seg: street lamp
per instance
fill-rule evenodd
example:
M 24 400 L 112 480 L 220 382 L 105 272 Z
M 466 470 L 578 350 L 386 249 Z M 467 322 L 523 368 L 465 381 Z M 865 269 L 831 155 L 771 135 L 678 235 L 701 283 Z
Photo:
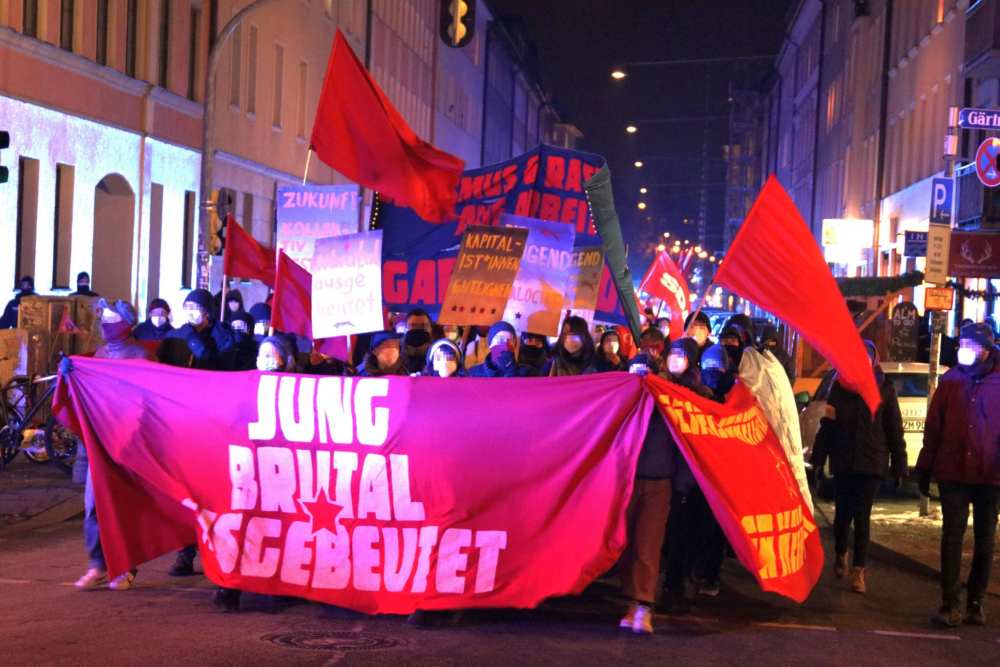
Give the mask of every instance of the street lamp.
M 666 248 L 667 247 L 663 244 L 659 244 L 656 248 L 658 252 L 664 252 Z
M 636 160 L 634 163 L 634 167 L 637 168 L 642 168 L 643 166 L 643 162 L 639 160 Z
M 702 252 L 702 248 L 700 245 L 696 245 L 694 249 L 695 253 L 699 254 Z
M 635 134 L 636 133 L 638 128 L 634 125 L 629 125 L 625 128 L 627 133 L 631 134 Z
M 670 238 L 670 233 L 668 232 L 664 232 L 663 235 L 664 238 Z
M 642 194 L 647 194 L 648 190 L 646 187 L 640 187 L 639 191 L 641 195 Z
M 638 209 L 643 210 L 645 210 L 647 207 L 646 203 L 642 201 L 639 201 L 637 205 Z
M 627 77 L 626 72 L 621 69 L 614 69 L 611 74 L 612 79 L 617 80 L 621 80 Z

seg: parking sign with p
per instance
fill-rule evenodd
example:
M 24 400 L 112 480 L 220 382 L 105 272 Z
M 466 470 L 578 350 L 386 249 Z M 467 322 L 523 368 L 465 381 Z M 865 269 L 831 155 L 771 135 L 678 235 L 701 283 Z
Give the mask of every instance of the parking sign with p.
M 934 178 L 932 181 L 931 201 L 929 219 L 931 223 L 948 224 L 950 225 L 952 221 L 952 207 L 954 187 L 954 180 L 950 178 Z

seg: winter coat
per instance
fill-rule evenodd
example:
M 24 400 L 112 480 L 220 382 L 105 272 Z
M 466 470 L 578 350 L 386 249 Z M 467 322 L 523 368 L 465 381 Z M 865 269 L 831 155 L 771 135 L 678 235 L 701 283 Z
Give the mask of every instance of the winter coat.
M 860 395 L 843 387 L 838 381 L 833 385 L 826 404 L 836 412 L 832 418 L 823 417 L 811 456 L 811 464 L 820 470 L 829 458 L 831 471 L 834 475 L 845 474 L 861 474 L 883 477 L 890 469 L 894 477 L 903 477 L 907 470 L 906 450 L 901 413 L 893 384 L 880 370 L 876 370 L 876 379 L 879 385 L 882 402 L 873 419 L 866 403 Z
M 153 361 L 157 359 L 150 349 L 137 341 L 132 335 L 120 342 L 108 342 L 98 347 L 94 354 L 94 358 L 119 359 L 143 359 Z
M 7 329 L 17 327 L 18 321 L 18 315 L 20 302 L 23 297 L 30 296 L 35 296 L 34 291 L 19 291 L 12 300 L 8 302 L 0 319 L 0 329 Z
M 133 334 L 137 340 L 142 340 L 159 341 L 164 339 L 174 329 L 169 322 L 165 322 L 162 326 L 158 327 L 154 326 L 148 318 L 147 320 L 139 324 L 134 330 Z
M 528 377 L 537 375 L 535 371 L 532 367 L 523 364 L 512 362 L 504 366 L 498 366 L 491 356 L 488 355 L 483 362 L 469 369 L 468 373 L 468 377 Z
M 200 331 L 196 330 L 191 324 L 186 324 L 181 327 L 170 332 L 163 340 L 159 354 L 159 360 L 164 363 L 177 366 L 184 366 L 204 370 L 222 370 L 222 362 L 219 347 L 213 335 L 213 327 L 207 327 Z
M 929 407 L 925 425 L 923 445 L 916 467 L 921 470 L 931 472 L 937 481 L 1000 486 L 1000 352 L 995 347 L 984 362 L 970 368 L 956 366 L 943 375 Z
M 602 351 L 598 351 L 594 358 L 593 362 L 584 372 L 585 374 L 609 372 L 620 371 L 628 372 L 629 362 L 623 355 L 619 354 L 619 362 L 615 365 Z
M 377 357 L 374 354 L 370 353 L 366 355 L 361 367 L 358 370 L 358 375 L 364 377 L 379 377 L 391 375 L 395 375 L 404 376 L 408 375 L 404 357 L 400 356 L 396 364 L 392 367 L 388 369 L 380 369 Z

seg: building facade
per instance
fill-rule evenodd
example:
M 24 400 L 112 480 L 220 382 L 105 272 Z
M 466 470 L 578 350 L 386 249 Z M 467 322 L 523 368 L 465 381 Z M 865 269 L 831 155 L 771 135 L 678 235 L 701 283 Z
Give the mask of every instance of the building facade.
M 75 287 L 76 273 L 89 270 L 96 291 L 135 303 L 141 309 L 157 295 L 177 306 L 196 283 L 203 106 L 209 52 L 225 24 L 251 0 L 7 0 L 0 4 L 0 129 L 10 131 L 12 145 L 0 155 L 12 176 L 0 191 L 0 284 L 13 285 L 18 275 L 32 274 L 41 293 L 62 293 Z M 566 145 L 573 137 L 572 128 L 564 127 L 525 59 L 531 47 L 494 19 L 487 3 L 478 2 L 476 38 L 462 49 L 447 48 L 438 35 L 440 3 L 433 0 L 291 0 L 270 4 L 248 15 L 224 43 L 216 79 L 214 185 L 231 193 L 236 220 L 265 245 L 273 245 L 275 188 L 303 180 L 311 129 L 334 34 L 339 28 L 416 133 L 474 166 L 517 154 L 541 141 Z M 306 178 L 313 183 L 347 182 L 342 176 L 313 159 Z

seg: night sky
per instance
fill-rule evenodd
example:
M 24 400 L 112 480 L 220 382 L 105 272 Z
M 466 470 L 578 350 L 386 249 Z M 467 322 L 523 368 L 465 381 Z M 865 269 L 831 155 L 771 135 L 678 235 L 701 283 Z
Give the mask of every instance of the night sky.
M 667 231 L 696 242 L 703 146 L 707 134 L 708 176 L 708 247 L 720 250 L 724 207 L 722 147 L 728 136 L 728 119 L 704 121 L 642 125 L 644 119 L 729 115 L 729 82 L 734 79 L 750 84 L 763 80 L 772 62 L 701 64 L 630 68 L 626 80 L 612 81 L 610 71 L 629 62 L 776 54 L 784 35 L 790 0 L 717 0 L 713 2 L 594 0 L 578 3 L 531 0 L 490 0 L 499 16 L 522 19 L 525 31 L 536 46 L 543 85 L 555 95 L 555 104 L 565 120 L 576 125 L 585 135 L 580 147 L 608 158 L 618 207 L 635 272 L 647 263 L 654 238 Z M 646 211 L 638 211 L 639 187 L 649 186 Z M 624 128 L 632 121 L 640 128 L 635 135 L 627 135 Z M 641 158 L 645 166 L 639 171 L 631 164 Z

